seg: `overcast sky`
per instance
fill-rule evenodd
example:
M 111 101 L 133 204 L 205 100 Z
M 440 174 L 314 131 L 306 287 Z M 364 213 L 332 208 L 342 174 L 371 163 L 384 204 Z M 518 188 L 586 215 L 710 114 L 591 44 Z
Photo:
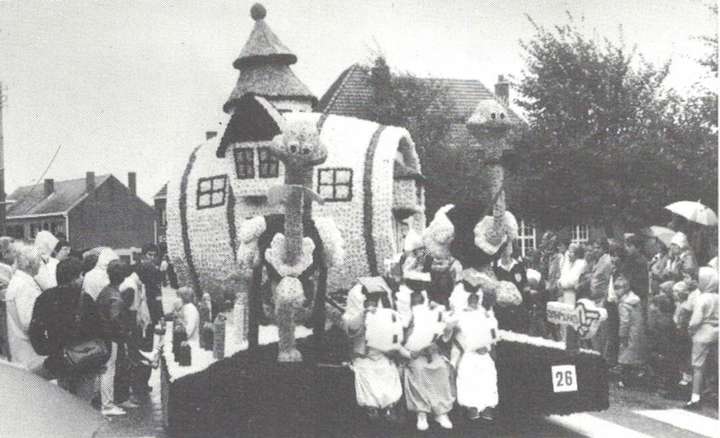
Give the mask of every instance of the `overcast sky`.
M 231 66 L 253 27 L 248 11 L 253 1 L 56 1 L 0 1 L 0 80 L 8 97 L 4 110 L 6 186 L 9 193 L 19 185 L 33 183 L 41 176 L 59 145 L 61 149 L 45 178 L 64 179 L 82 177 L 86 171 L 115 174 L 125 183 L 127 171 L 137 171 L 139 195 L 149 201 L 170 175 L 170 164 L 184 159 L 195 144 L 202 142 L 205 130 L 221 129 L 227 118 L 221 109 L 238 76 Z M 718 32 L 715 19 L 700 0 L 565 0 L 499 1 L 471 0 L 265 0 L 268 24 L 299 59 L 293 70 L 319 98 L 336 77 L 351 64 L 368 60 L 371 48 L 380 47 L 393 67 L 429 76 L 479 79 L 491 88 L 499 74 L 521 75 L 523 60 L 518 40 L 532 37 L 533 29 L 524 15 L 528 14 L 543 26 L 566 22 L 566 9 L 576 17 L 584 16 L 586 31 L 618 41 L 621 26 L 625 41 L 654 63 L 673 59 L 672 86 L 687 88 L 703 73 L 694 60 L 702 51 L 702 44 L 693 37 Z

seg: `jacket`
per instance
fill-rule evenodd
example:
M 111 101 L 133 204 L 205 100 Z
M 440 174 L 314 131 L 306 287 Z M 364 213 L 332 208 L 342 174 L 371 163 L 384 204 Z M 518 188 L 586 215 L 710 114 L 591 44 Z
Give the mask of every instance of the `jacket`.
M 162 274 L 156 265 L 150 262 L 144 261 L 137 266 L 136 272 L 145 289 L 145 296 L 150 314 L 153 323 L 157 323 L 163 315 L 162 298 L 161 286 L 162 284 Z
M 101 291 L 96 300 L 100 319 L 102 338 L 117 343 L 125 343 L 131 334 L 132 328 L 129 323 L 131 319 L 129 315 L 129 311 L 125 302 L 117 286 L 108 285 Z
M 638 252 L 629 256 L 623 261 L 623 265 L 621 269 L 627 275 L 630 289 L 640 298 L 647 298 L 649 286 L 648 267 L 648 263 L 645 257 L 640 253 Z
M 95 302 L 87 293 L 83 293 L 80 288 L 66 285 L 61 285 L 43 292 L 37 299 L 34 306 L 32 330 L 38 334 L 33 336 L 33 346 L 38 354 L 49 355 L 44 364 L 54 375 L 59 376 L 64 372 L 62 368 L 62 356 L 64 347 L 97 338 L 101 332 L 101 325 Z
M 612 260 L 609 254 L 603 254 L 597 261 L 593 267 L 590 282 L 590 298 L 597 304 L 602 304 L 607 299 L 610 280 L 613 272 L 613 265 Z
M 693 342 L 704 343 L 718 342 L 718 293 L 706 292 L 701 294 L 696 298 L 691 316 L 688 325 L 688 332 L 692 335 Z
M 630 291 L 620 298 L 619 307 L 620 324 L 619 329 L 619 337 L 621 341 L 618 363 L 625 365 L 642 365 L 646 363 L 648 345 L 644 327 L 642 307 L 640 298 L 634 292 Z M 623 346 L 623 340 L 627 340 L 627 344 Z
M 31 371 L 41 368 L 45 358 L 36 352 L 31 344 L 29 336 L 29 328 L 35 302 L 42 292 L 35 279 L 23 271 L 17 270 L 10 281 L 6 295 L 6 303 L 8 338 L 8 342 L 12 361 L 21 364 Z

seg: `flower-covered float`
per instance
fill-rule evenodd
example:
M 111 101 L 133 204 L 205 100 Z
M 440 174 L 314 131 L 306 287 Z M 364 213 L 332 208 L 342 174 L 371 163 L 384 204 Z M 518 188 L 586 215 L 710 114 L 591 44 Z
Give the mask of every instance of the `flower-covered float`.
M 357 405 L 348 339 L 326 316 L 326 293 L 351 288 L 358 278 L 385 274 L 384 263 L 400 250 L 401 237 L 408 228 L 416 230 L 434 259 L 453 257 L 468 271 L 473 271 L 480 287 L 496 291 L 499 305 L 515 305 L 521 297 L 513 285 L 496 281 L 489 267 L 516 231 L 513 216 L 505 210 L 500 161 L 508 126 L 501 105 L 491 99 L 480 104 L 468 127 L 488 149 L 494 177 L 492 202 L 472 205 L 448 205 L 439 211 L 426 229 L 421 169 L 408 131 L 359 119 L 311 112 L 314 97 L 288 67 L 297 60 L 265 23 L 265 9 L 257 4 L 250 10 L 256 25 L 234 66 L 240 70 L 239 79 L 224 109 L 231 114 L 224 135 L 198 146 L 168 185 L 168 249 L 182 282 L 192 286 L 198 295 L 211 293 L 216 313 L 228 297 L 235 302 L 224 336 L 225 360 L 204 352 L 193 352 L 192 366 L 178 367 L 168 348 L 162 362 L 163 395 L 167 424 L 173 436 L 378 436 Z M 608 403 L 606 367 L 600 355 L 585 351 L 568 352 L 561 343 L 500 331 L 496 349 L 497 385 L 501 414 L 539 415 L 605 409 Z M 573 370 L 574 389 L 558 389 L 554 370 Z M 483 426 L 459 420 L 454 433 L 461 437 Z M 412 437 L 412 431 L 397 425 L 380 433 Z

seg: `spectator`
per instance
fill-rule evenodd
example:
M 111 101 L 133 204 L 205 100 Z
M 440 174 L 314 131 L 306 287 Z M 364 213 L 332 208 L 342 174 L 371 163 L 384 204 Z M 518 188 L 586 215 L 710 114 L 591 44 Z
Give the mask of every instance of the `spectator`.
M 101 291 L 110 283 L 110 281 L 107 270 L 110 263 L 119 259 L 116 253 L 110 248 L 102 248 L 98 256 L 96 265 L 85 275 L 82 288 L 87 293 L 96 300 Z
M 512 282 L 523 296 L 523 303 L 519 306 L 496 307 L 495 312 L 500 328 L 521 333 L 527 333 L 529 328 L 529 290 L 527 287 L 527 272 L 524 264 L 513 257 L 513 243 L 508 241 L 502 251 L 501 258 L 494 263 L 494 271 L 498 280 Z
M 34 278 L 37 274 L 41 263 L 40 253 L 36 247 L 17 242 L 13 247 L 16 255 L 16 269 L 9 283 L 6 296 L 8 335 L 9 348 L 11 360 L 22 365 L 32 372 L 46 378 L 50 378 L 50 374 L 44 366 L 44 357 L 36 353 L 29 339 L 29 328 L 32 317 L 33 308 L 36 300 L 42 292 Z
M 689 409 L 699 409 L 704 377 L 706 361 L 709 353 L 713 347 L 717 348 L 718 338 L 718 281 L 717 272 L 710 268 L 704 267 L 699 269 L 699 288 L 701 293 L 696 298 L 688 325 L 688 331 L 692 338 L 692 364 L 693 374 L 691 399 L 685 407 Z
M 188 287 L 181 287 L 177 293 L 182 302 L 182 306 L 179 312 L 179 315 L 186 332 L 188 342 L 195 351 L 199 350 L 200 315 L 194 303 L 194 293 L 192 289 Z
M 676 305 L 673 319 L 676 329 L 676 339 L 679 355 L 681 359 L 678 365 L 682 372 L 682 376 L 674 391 L 667 395 L 673 397 L 676 395 L 684 396 L 689 390 L 692 379 L 691 360 L 691 340 L 687 331 L 687 327 L 695 300 L 699 294 L 699 290 L 695 289 L 691 292 L 687 283 L 682 281 L 674 284 L 673 289 L 673 294 Z
M 573 242 L 568 249 L 561 268 L 560 276 L 558 282 L 558 287 L 564 294 L 570 292 L 576 293 L 581 276 L 587 268 L 587 264 L 584 258 L 585 255 L 583 247 Z
M 129 274 L 129 268 L 118 260 L 113 260 L 108 264 L 107 271 L 109 283 L 97 296 L 97 304 L 103 328 L 102 332 L 105 339 L 111 343 L 111 356 L 106 365 L 106 370 L 101 376 L 101 411 L 104 416 L 118 416 L 125 415 L 126 411 L 115 404 L 115 394 L 114 390 L 116 369 L 119 348 L 129 340 L 131 330 L 128 326 L 128 310 L 120 292 L 119 286 Z M 101 253 L 100 259 L 104 258 Z
M 607 299 L 607 295 L 611 274 L 612 276 L 613 265 L 611 257 L 609 253 L 609 245 L 607 239 L 602 238 L 594 241 L 591 246 L 593 254 L 594 263 L 591 270 L 590 283 L 590 297 L 597 305 L 602 306 Z
M 158 249 L 156 245 L 152 244 L 146 244 L 142 250 L 142 258 L 136 269 L 137 274 L 144 287 L 147 306 L 150 313 L 151 324 L 146 327 L 140 348 L 145 351 L 150 351 L 153 347 L 153 338 L 154 334 L 153 329 L 163 315 L 162 294 L 162 275 L 157 265 Z M 142 388 L 146 393 L 152 390 L 148 383 L 151 373 L 151 368 L 146 368 L 141 375 L 137 375 L 139 390 Z
M 647 342 L 641 302 L 639 297 L 630 287 L 630 283 L 625 273 L 619 273 L 614 280 L 614 288 L 619 301 L 619 314 L 620 318 L 619 335 L 619 351 L 618 362 L 620 366 L 620 386 L 622 387 L 631 382 L 640 375 L 642 368 L 647 364 Z
M 668 389 L 674 383 L 678 365 L 683 358 L 678 354 L 675 326 L 673 320 L 674 305 L 671 298 L 664 294 L 659 294 L 650 299 L 648 314 L 648 337 L 650 356 L 650 364 L 658 377 L 663 388 Z
M 650 287 L 650 293 L 654 295 L 660 292 L 660 286 L 668 280 L 667 274 L 670 263 L 670 255 L 667 248 L 659 239 L 655 238 L 654 241 L 655 251 L 656 251 L 649 263 Z
M 56 273 L 56 269 L 58 262 L 52 255 L 59 240 L 49 232 L 44 230 L 37 233 L 34 243 L 41 257 L 41 263 L 37 274 L 35 278 L 42 290 L 46 290 L 57 286 Z
M 648 262 L 641 250 L 643 246 L 641 237 L 637 235 L 631 235 L 625 240 L 626 258 L 622 261 L 623 267 L 623 271 L 629 282 L 629 287 L 642 301 L 643 307 L 643 311 L 646 315 L 647 309 L 647 300 L 649 284 L 648 273 Z
M 605 347 L 604 356 L 609 366 L 614 366 L 617 362 L 619 342 L 618 334 L 619 330 L 619 322 L 618 299 L 615 292 L 614 283 L 614 279 L 618 274 L 621 261 L 625 256 L 625 247 L 623 243 L 615 239 L 609 239 L 608 244 L 609 252 L 613 267 L 613 273 L 610 279 L 605 307 L 608 314 L 606 322 L 607 336 Z
M 143 343 L 146 328 L 152 325 L 143 285 L 136 272 L 131 272 L 119 287 L 121 293 L 128 306 L 128 325 L 131 331 L 124 357 L 120 361 L 124 366 L 116 369 L 115 388 L 115 400 L 119 402 L 130 400 L 131 405 L 139 402 L 136 396 L 146 393 L 144 377 L 151 372 L 146 363 L 155 361 L 152 355 L 145 355 L 140 348 Z M 130 396 L 130 387 L 132 387 L 133 397 Z
M 681 281 L 687 278 L 697 281 L 698 275 L 698 265 L 693 251 L 690 249 L 686 235 L 681 232 L 677 232 L 672 238 L 669 251 L 671 257 L 666 276 L 669 280 Z
M 70 244 L 65 239 L 60 239 L 56 245 L 53 252 L 53 257 L 59 261 L 64 260 L 71 256 L 72 252 L 72 248 Z
M 58 286 L 44 291 L 35 302 L 33 313 L 33 332 L 39 334 L 33 344 L 38 353 L 48 355 L 44 365 L 58 380 L 58 385 L 88 402 L 92 400 L 95 390 L 95 381 L 101 369 L 89 370 L 82 374 L 70 374 L 64 367 L 63 348 L 97 338 L 101 331 L 101 325 L 95 302 L 87 293 L 82 292 L 81 287 L 83 278 L 82 263 L 78 260 L 70 258 L 58 262 L 56 273 Z
M 609 245 L 607 239 L 602 238 L 594 241 L 591 246 L 594 256 L 595 262 L 590 272 L 590 291 L 589 298 L 594 301 L 597 306 L 606 308 L 612 306 L 608 304 L 608 292 L 613 269 L 613 265 L 611 257 L 609 253 Z M 605 356 L 609 333 L 609 322 L 606 318 L 601 324 L 595 336 L 591 341 L 593 350 L 594 349 Z
M 7 336 L 6 297 L 7 288 L 13 275 L 14 254 L 12 250 L 13 238 L 4 236 L 0 238 L 0 355 L 9 358 L 9 349 Z

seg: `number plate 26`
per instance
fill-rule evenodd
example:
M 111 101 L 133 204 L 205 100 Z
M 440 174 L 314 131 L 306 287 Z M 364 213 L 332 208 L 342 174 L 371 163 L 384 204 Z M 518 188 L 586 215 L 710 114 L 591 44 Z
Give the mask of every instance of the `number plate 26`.
M 577 386 L 576 365 L 558 365 L 551 367 L 552 373 L 553 390 L 555 393 L 562 392 L 573 392 L 578 390 Z

